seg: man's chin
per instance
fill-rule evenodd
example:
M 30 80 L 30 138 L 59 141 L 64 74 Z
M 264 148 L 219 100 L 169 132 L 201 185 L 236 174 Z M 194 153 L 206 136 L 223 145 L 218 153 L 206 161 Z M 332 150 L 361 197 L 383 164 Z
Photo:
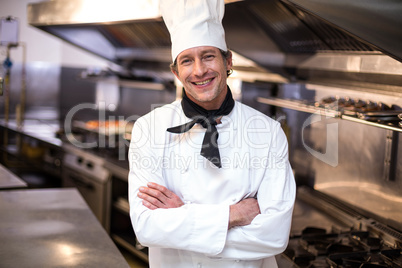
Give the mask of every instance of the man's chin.
M 215 95 L 207 94 L 201 94 L 203 95 L 198 95 L 196 99 L 198 102 L 203 103 L 208 103 L 214 100 L 216 97 Z
M 194 89 L 191 93 L 193 94 L 189 94 L 188 91 L 186 91 L 187 95 L 191 95 L 191 97 L 199 102 L 208 102 L 214 100 L 214 99 L 216 96 L 216 94 L 212 91 L 214 90 L 198 90 L 198 92 L 195 90 Z

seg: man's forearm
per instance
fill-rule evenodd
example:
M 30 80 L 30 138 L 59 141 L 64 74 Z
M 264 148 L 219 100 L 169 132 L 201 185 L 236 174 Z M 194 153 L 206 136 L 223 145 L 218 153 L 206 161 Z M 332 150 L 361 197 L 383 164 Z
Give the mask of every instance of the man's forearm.
M 236 204 L 230 206 L 230 210 L 229 219 L 228 229 L 229 229 L 236 226 L 242 226 L 249 225 L 255 217 L 259 214 L 260 214 L 260 211 L 257 199 L 253 198 L 248 198 L 243 200 Z

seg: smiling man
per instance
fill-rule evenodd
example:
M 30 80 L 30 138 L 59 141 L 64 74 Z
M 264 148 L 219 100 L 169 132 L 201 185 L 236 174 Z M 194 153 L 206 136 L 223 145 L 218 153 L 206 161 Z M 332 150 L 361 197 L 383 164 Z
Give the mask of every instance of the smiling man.
M 136 121 L 133 130 L 129 153 L 130 172 L 129 183 L 130 216 L 137 239 L 145 246 L 149 247 L 150 268 L 167 267 L 175 268 L 204 267 L 277 267 L 275 256 L 283 251 L 287 245 L 295 196 L 295 184 L 288 158 L 287 140 L 278 122 L 257 111 L 234 100 L 226 80 L 232 69 L 232 54 L 227 49 L 221 22 L 224 14 L 224 0 L 161 0 L 161 11 L 172 38 L 172 71 L 181 82 L 184 88 L 182 99 L 154 110 Z
M 230 51 L 226 57 L 217 47 L 201 46 L 188 49 L 179 54 L 177 58 L 176 67 L 173 67 L 172 71 L 182 83 L 189 99 L 205 109 L 210 110 L 219 109 L 227 93 L 227 73 L 232 69 L 232 59 Z

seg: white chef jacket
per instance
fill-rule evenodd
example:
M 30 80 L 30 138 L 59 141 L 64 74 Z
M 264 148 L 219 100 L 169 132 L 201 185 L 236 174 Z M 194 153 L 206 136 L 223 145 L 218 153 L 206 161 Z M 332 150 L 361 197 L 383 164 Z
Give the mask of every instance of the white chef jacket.
M 150 268 L 166 267 L 171 268 L 208 267 L 277 267 L 274 256 L 282 252 L 287 246 L 296 191 L 292 170 L 288 160 L 288 150 L 287 139 L 278 122 L 255 110 L 241 103 L 237 102 L 229 115 L 223 117 L 217 127 L 219 134 L 218 142 L 222 165 L 219 169 L 199 154 L 206 129 L 197 124 L 186 133 L 178 134 L 167 132 L 167 128 L 180 125 L 191 120 L 184 115 L 180 101 L 175 102 L 156 109 L 137 120 L 133 128 L 129 152 L 129 197 L 131 221 L 137 238 L 142 245 L 149 247 Z M 142 205 L 142 200 L 137 197 L 138 189 L 151 181 L 163 185 L 178 195 L 185 204 L 178 208 L 151 210 Z M 254 218 L 250 225 L 228 229 L 229 215 L 229 206 L 248 197 L 257 198 L 261 213 Z

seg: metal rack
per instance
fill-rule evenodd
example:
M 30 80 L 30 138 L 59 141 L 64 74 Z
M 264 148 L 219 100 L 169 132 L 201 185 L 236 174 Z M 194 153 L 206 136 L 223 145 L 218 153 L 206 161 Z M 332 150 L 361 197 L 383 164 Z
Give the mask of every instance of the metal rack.
M 341 110 L 337 110 L 329 109 L 321 107 L 314 106 L 313 104 L 302 102 L 304 101 L 282 99 L 280 98 L 272 98 L 274 97 L 268 98 L 258 97 L 257 100 L 260 103 L 267 104 L 280 107 L 294 110 L 304 112 L 336 118 L 351 121 L 362 124 L 369 125 L 393 131 L 402 132 L 402 127 L 400 127 L 388 124 L 370 121 L 358 118 L 358 117 L 346 114 Z
M 315 103 L 298 100 L 293 100 L 277 98 L 269 98 L 257 97 L 258 102 L 275 106 L 294 110 L 328 117 L 337 118 L 361 124 L 372 126 L 388 130 L 385 149 L 385 155 L 383 179 L 385 181 L 391 181 L 395 180 L 397 163 L 396 163 L 399 140 L 399 133 L 402 132 L 402 128 L 395 125 L 371 121 L 359 118 L 355 112 L 347 111 L 340 109 L 341 110 L 336 110 L 328 108 L 324 108 L 319 106 Z

